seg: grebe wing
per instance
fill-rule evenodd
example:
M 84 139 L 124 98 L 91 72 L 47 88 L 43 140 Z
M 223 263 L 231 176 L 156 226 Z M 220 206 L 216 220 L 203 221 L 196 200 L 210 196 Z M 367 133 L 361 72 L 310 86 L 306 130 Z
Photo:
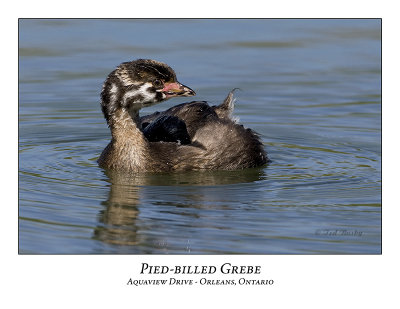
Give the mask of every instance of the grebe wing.
M 174 142 L 182 144 L 191 144 L 191 139 L 189 135 L 185 124 L 182 120 L 175 116 L 162 115 L 146 125 L 143 129 L 143 133 L 149 142 Z

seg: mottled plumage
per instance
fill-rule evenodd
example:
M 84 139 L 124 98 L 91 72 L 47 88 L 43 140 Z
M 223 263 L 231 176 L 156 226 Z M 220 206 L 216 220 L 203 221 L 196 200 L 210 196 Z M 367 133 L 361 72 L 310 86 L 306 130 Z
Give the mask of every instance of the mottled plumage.
M 103 168 L 136 172 L 152 171 L 150 172 L 214 169 L 232 170 L 259 166 L 265 164 L 268 159 L 259 137 L 254 131 L 245 128 L 231 119 L 234 103 L 232 90 L 220 106 L 209 106 L 207 102 L 197 101 L 177 105 L 163 112 L 159 112 L 139 118 L 139 112 L 140 108 L 158 103 L 175 96 L 191 96 L 195 94 L 193 90 L 177 82 L 175 73 L 170 67 L 163 63 L 152 60 L 139 59 L 135 61 L 122 63 L 117 69 L 110 73 L 104 84 L 101 96 L 101 101 L 102 110 L 112 133 L 112 139 L 99 158 L 98 163 Z

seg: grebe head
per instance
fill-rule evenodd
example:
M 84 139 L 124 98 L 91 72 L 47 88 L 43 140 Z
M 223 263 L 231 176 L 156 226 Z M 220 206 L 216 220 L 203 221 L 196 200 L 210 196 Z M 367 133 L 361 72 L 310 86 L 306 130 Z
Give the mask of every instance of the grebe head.
M 103 113 L 108 123 L 113 114 L 118 110 L 123 109 L 127 111 L 134 117 L 140 108 L 159 103 L 172 97 L 183 96 L 191 96 L 196 95 L 194 91 L 178 82 L 174 71 L 166 64 L 154 60 L 144 59 L 139 59 L 134 61 L 122 63 L 112 72 L 108 76 L 104 83 L 101 95 L 102 102 L 101 103 Z

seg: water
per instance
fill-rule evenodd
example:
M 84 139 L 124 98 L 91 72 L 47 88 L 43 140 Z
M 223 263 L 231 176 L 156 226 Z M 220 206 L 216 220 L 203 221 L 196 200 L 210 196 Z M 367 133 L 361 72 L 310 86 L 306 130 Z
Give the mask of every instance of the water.
M 380 20 L 65 20 L 37 20 L 19 21 L 19 253 L 117 254 L 373 254 L 381 253 L 381 37 Z M 197 92 L 196 100 L 206 100 L 214 104 L 220 103 L 232 88 L 239 87 L 235 114 L 244 125 L 259 132 L 272 161 L 268 166 L 241 171 L 194 172 L 186 173 L 127 175 L 105 173 L 95 162 L 111 137 L 99 107 L 99 93 L 106 75 L 120 63 L 139 58 L 151 58 L 165 62 L 175 69 L 179 80 Z M 144 110 L 143 114 L 165 109 L 188 100 L 181 97 Z

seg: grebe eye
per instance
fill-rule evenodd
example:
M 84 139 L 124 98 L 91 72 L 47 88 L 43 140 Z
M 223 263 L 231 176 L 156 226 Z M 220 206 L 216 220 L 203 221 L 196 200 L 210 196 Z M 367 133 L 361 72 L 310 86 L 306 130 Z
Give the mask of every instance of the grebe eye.
M 158 88 L 159 87 L 161 87 L 163 83 L 162 82 L 162 81 L 157 79 L 153 81 L 153 85 Z

